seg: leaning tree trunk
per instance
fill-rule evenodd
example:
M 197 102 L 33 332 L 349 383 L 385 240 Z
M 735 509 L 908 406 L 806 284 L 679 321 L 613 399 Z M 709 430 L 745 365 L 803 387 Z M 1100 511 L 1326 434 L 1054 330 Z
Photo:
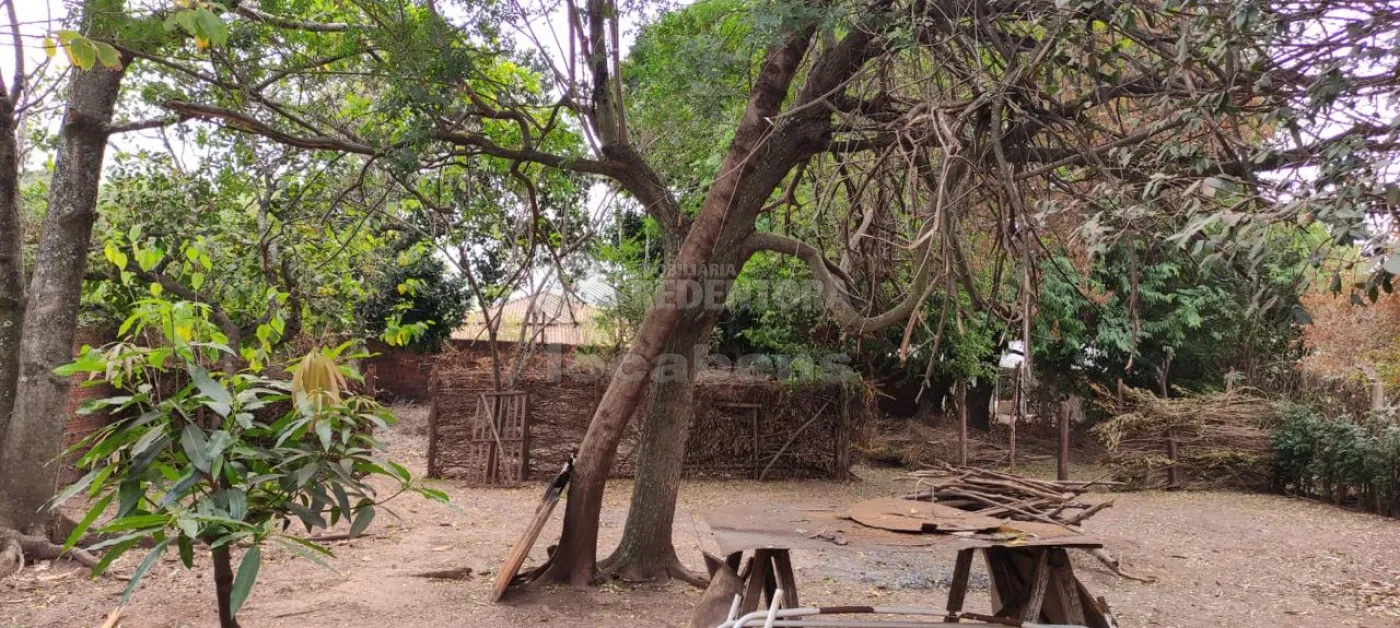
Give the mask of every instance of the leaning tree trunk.
M 672 266 L 662 278 L 657 299 L 649 309 L 628 352 L 613 375 L 582 442 L 570 484 L 561 539 L 552 564 L 539 579 L 546 581 L 567 581 L 576 586 L 586 586 L 594 580 L 598 531 L 604 490 L 623 431 L 641 397 L 652 366 L 682 317 L 685 290 L 701 279 L 698 269 L 715 261 L 717 253 L 742 251 L 758 210 L 798 159 L 790 152 L 770 162 L 764 158 L 790 147 L 775 147 L 791 140 L 787 138 L 765 141 L 810 42 L 815 26 L 810 24 L 769 50 L 765 64 L 754 82 L 749 102 L 729 149 Z M 678 300 L 667 302 L 665 295 L 678 295 Z
M 639 444 L 636 473 L 631 502 L 621 542 L 610 558 L 603 562 L 601 569 L 628 581 L 661 581 L 676 578 L 700 585 L 704 579 L 691 574 L 681 565 L 673 545 L 673 523 L 689 430 L 692 420 L 696 377 L 703 364 L 708 347 L 707 342 L 719 313 L 711 309 L 701 309 L 688 314 L 679 324 L 664 348 L 664 354 L 682 356 L 683 373 L 671 373 L 672 377 L 654 379 L 651 386 L 651 396 Z
M 19 199 L 20 172 L 15 111 L 14 103 L 8 96 L 0 95 L 0 442 L 3 442 L 14 404 L 19 372 L 19 351 L 24 311 L 24 278 Z
M 54 462 L 60 453 L 66 414 L 68 379 L 53 373 L 56 368 L 71 361 L 83 277 L 90 241 L 108 132 L 124 71 L 99 68 L 88 70 L 73 69 L 51 189 L 23 324 L 24 333 L 20 345 L 20 371 L 12 419 L 0 449 L 0 526 L 29 531 L 44 519 L 43 507 L 54 495 L 60 466 Z

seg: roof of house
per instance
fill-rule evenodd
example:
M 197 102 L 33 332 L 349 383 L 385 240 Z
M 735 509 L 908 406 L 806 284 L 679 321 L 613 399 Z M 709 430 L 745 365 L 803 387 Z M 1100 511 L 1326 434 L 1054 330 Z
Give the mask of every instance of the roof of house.
M 526 341 L 544 344 L 583 345 L 593 344 L 599 336 L 595 319 L 597 311 L 594 307 L 562 294 L 544 293 L 538 295 L 519 297 L 491 309 L 491 318 L 498 318 L 498 340 L 513 342 L 520 340 L 523 328 Z M 463 323 L 451 336 L 456 340 L 484 340 L 488 338 L 485 318 L 479 308 L 468 312 Z

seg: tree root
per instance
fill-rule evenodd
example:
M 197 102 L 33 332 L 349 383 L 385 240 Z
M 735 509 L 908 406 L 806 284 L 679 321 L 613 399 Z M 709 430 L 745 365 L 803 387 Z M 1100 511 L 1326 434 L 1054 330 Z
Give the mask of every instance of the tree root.
M 615 554 L 597 565 L 601 577 L 614 579 L 629 583 L 645 583 L 662 584 L 674 579 L 705 590 L 709 585 L 709 580 L 686 569 L 672 550 L 662 564 L 658 565 L 626 560 Z
M 43 560 L 53 560 L 64 559 L 76 562 L 92 569 L 99 563 L 99 559 L 86 551 L 75 547 L 64 553 L 61 546 L 40 535 L 26 535 L 12 529 L 0 529 L 0 580 L 19 572 L 26 563 L 32 563 Z M 125 579 L 111 572 L 105 572 L 104 576 L 120 580 Z

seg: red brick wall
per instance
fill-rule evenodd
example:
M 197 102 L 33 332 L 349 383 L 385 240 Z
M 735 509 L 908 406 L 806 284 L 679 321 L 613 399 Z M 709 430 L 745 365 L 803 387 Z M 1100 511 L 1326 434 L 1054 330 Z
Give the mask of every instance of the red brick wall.
M 407 349 L 391 347 L 373 342 L 369 348 L 375 355 L 362 361 L 361 367 L 369 385 L 379 400 L 387 402 L 400 401 L 427 402 L 431 397 L 431 381 L 432 371 L 438 356 L 433 354 L 422 354 Z
M 85 401 L 101 399 L 112 396 L 113 389 L 105 383 L 94 383 L 83 386 L 87 379 L 86 373 L 70 376 L 70 388 L 67 406 L 67 417 L 63 437 L 63 450 L 67 451 L 93 432 L 107 424 L 110 418 L 108 413 L 100 412 L 84 415 L 77 412 Z M 112 340 L 113 336 L 110 330 L 80 328 L 75 337 L 73 349 L 75 357 L 84 344 L 98 347 Z M 65 457 L 64 466 L 60 473 L 60 482 L 67 483 L 82 477 L 75 465 L 82 452 L 75 451 Z
M 405 401 L 423 403 L 430 401 L 432 397 L 432 379 L 435 368 L 439 362 L 454 364 L 465 362 L 482 364 L 482 372 L 489 374 L 490 349 L 486 342 L 454 339 L 442 354 L 425 354 L 402 348 L 392 347 L 375 342 L 368 347 L 375 355 L 362 361 L 361 367 L 369 388 L 378 400 L 385 402 Z M 500 342 L 498 348 L 504 362 L 510 362 L 510 356 L 514 355 L 516 342 Z M 574 347 L 563 347 L 564 355 L 572 355 Z M 532 350 L 539 355 L 547 349 L 536 346 Z

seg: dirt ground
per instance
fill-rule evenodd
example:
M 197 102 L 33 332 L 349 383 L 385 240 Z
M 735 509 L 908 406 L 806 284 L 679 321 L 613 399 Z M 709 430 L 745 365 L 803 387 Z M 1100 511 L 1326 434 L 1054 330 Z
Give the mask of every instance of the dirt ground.
M 1117 503 L 1088 522 L 1089 531 L 1110 541 L 1109 548 L 1132 572 L 1157 579 L 1151 584 L 1119 579 L 1087 557 L 1076 557 L 1076 569 L 1091 591 L 1108 599 L 1122 626 L 1263 628 L 1325 626 L 1400 627 L 1400 522 L 1282 497 L 1228 493 L 1137 493 L 1097 496 Z M 256 585 L 239 618 L 246 628 L 506 626 L 684 626 L 700 591 L 678 583 L 662 586 L 611 583 L 585 592 L 555 587 L 514 594 L 501 606 L 486 603 L 492 573 L 522 529 L 541 492 L 540 485 L 514 489 L 475 489 L 440 481 L 461 512 L 432 503 L 406 500 L 390 505 L 399 518 L 380 515 L 367 538 L 334 543 L 333 571 L 324 570 L 270 544 Z M 804 604 L 867 603 L 943 606 L 953 556 L 950 549 L 904 548 L 862 553 L 834 546 L 829 551 L 793 553 Z M 839 505 L 861 498 L 890 495 L 908 487 L 896 470 L 861 468 L 861 482 L 687 482 L 683 488 L 675 533 L 684 562 L 699 571 L 701 549 L 715 550 L 702 517 L 708 508 L 744 504 L 762 505 L 796 497 Z M 98 626 L 119 599 L 123 584 L 112 580 L 90 581 L 84 570 L 65 564 L 39 564 L 0 584 L 0 627 Z M 207 558 L 186 572 L 173 555 L 148 574 L 126 612 L 126 627 L 207 627 L 217 625 Z M 387 439 L 393 455 L 421 474 L 425 451 L 421 410 L 406 408 L 403 422 Z M 615 544 L 625 518 L 630 482 L 610 483 L 602 524 L 602 546 Z M 975 566 L 968 609 L 985 609 L 987 577 Z M 470 567 L 476 575 L 468 581 L 426 579 L 416 573 Z M 135 552 L 116 568 L 129 571 L 142 556 Z M 557 538 L 559 512 L 541 540 Z M 533 558 L 543 557 L 543 541 Z

